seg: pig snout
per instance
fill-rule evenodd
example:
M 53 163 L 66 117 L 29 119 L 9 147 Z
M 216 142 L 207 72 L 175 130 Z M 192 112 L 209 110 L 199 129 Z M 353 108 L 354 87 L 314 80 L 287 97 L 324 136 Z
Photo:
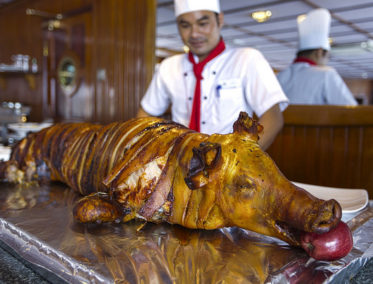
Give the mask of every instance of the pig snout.
M 299 187 L 295 187 L 291 198 L 292 202 L 284 206 L 288 209 L 280 212 L 285 213 L 284 219 L 279 219 L 289 225 L 289 226 L 301 231 L 317 233 L 319 234 L 327 232 L 337 226 L 342 216 L 342 210 L 340 205 L 335 199 L 328 200 L 324 200 L 317 198 Z
M 279 238 L 284 240 L 289 243 L 297 246 L 301 245 L 300 240 L 301 234 L 308 233 L 324 234 L 336 227 L 340 222 L 342 214 L 342 209 L 338 202 L 334 199 L 326 201 L 318 199 L 314 197 L 306 202 L 296 202 L 296 208 L 292 207 L 289 211 L 285 219 L 278 219 L 275 223 L 279 234 Z
M 319 234 L 328 232 L 328 231 L 337 226 L 342 216 L 342 210 L 340 205 L 336 200 L 332 199 L 322 203 L 320 207 L 319 205 L 319 210 L 313 223 L 310 224 L 312 228 L 309 228 L 309 231 L 314 232 Z

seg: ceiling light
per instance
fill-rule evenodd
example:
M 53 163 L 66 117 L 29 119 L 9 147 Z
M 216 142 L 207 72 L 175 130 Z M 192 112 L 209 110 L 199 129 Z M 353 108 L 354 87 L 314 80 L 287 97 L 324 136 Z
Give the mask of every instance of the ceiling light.
M 369 40 L 364 42 L 353 44 L 346 44 L 342 45 L 332 46 L 331 51 L 332 54 L 336 56 L 342 56 L 361 55 L 373 52 L 373 41 Z
M 362 48 L 371 52 L 373 52 L 373 40 L 369 40 L 365 42 L 361 42 L 360 44 L 361 48 Z
M 247 45 L 249 40 L 248 38 L 235 38 L 232 40 L 233 44 L 238 45 Z
M 272 16 L 272 12 L 269 10 L 262 10 L 260 11 L 256 11 L 252 13 L 251 12 L 251 16 L 255 21 L 260 22 L 264 22 L 268 20 Z
M 297 22 L 300 23 L 304 20 L 305 20 L 306 16 L 306 14 L 302 14 L 297 17 Z

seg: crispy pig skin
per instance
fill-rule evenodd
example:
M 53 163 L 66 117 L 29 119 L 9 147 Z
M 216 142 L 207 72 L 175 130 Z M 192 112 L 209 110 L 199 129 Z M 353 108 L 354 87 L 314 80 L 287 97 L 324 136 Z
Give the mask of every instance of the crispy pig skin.
M 137 218 L 153 222 L 167 222 L 181 225 L 188 228 L 215 229 L 227 226 L 236 226 L 281 239 L 293 245 L 299 245 L 299 233 L 302 231 L 324 233 L 336 226 L 341 218 L 341 207 L 335 200 L 323 201 L 297 187 L 285 178 L 273 161 L 258 145 L 258 136 L 263 127 L 245 113 L 241 113 L 233 127 L 233 133 L 224 135 L 217 134 L 209 135 L 198 133 L 176 123 L 158 118 L 150 117 L 103 125 L 84 123 L 72 123 L 58 124 L 29 135 L 14 147 L 9 161 L 0 165 L 0 177 L 16 183 L 38 180 L 52 180 L 64 182 L 71 188 L 84 196 L 74 208 L 74 218 L 80 222 L 124 222 Z

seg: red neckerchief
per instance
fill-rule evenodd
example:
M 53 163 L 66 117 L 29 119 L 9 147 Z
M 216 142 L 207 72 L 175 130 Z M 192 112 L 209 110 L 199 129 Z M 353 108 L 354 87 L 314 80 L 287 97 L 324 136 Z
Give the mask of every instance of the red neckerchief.
M 193 55 L 190 51 L 188 55 L 189 60 L 193 65 L 193 71 L 196 78 L 196 84 L 194 94 L 193 104 L 191 116 L 189 126 L 189 128 L 195 130 L 199 132 L 200 130 L 200 122 L 201 90 L 201 80 L 203 79 L 202 74 L 204 66 L 211 60 L 217 56 L 225 50 L 225 44 L 222 38 L 217 45 L 209 54 L 204 60 L 198 63 L 195 63 Z
M 314 61 L 304 57 L 297 57 L 294 61 L 293 63 L 303 62 L 305 63 L 309 63 L 311 65 L 317 65 L 315 61 L 314 63 Z

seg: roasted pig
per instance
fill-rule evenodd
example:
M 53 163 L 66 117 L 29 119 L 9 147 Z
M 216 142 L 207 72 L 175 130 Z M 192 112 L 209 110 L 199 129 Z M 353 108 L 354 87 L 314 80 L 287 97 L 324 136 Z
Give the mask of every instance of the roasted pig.
M 236 226 L 281 239 L 292 245 L 300 246 L 300 232 L 325 233 L 335 227 L 341 219 L 341 206 L 334 200 L 323 201 L 313 196 L 286 179 L 269 156 L 258 145 L 258 134 L 263 128 L 245 113 L 241 113 L 233 128 L 233 133 L 224 135 L 217 134 L 209 135 L 198 133 L 176 123 L 158 118 L 145 118 L 113 123 L 105 126 L 85 123 L 74 123 L 58 124 L 29 135 L 14 147 L 9 161 L 0 163 L 0 177 L 4 180 L 17 183 L 46 180 L 61 181 L 84 196 L 74 208 L 74 218 L 80 222 L 125 222 L 135 218 L 139 218 L 150 222 L 166 222 L 183 226 L 188 228 L 213 229 L 229 226 Z

